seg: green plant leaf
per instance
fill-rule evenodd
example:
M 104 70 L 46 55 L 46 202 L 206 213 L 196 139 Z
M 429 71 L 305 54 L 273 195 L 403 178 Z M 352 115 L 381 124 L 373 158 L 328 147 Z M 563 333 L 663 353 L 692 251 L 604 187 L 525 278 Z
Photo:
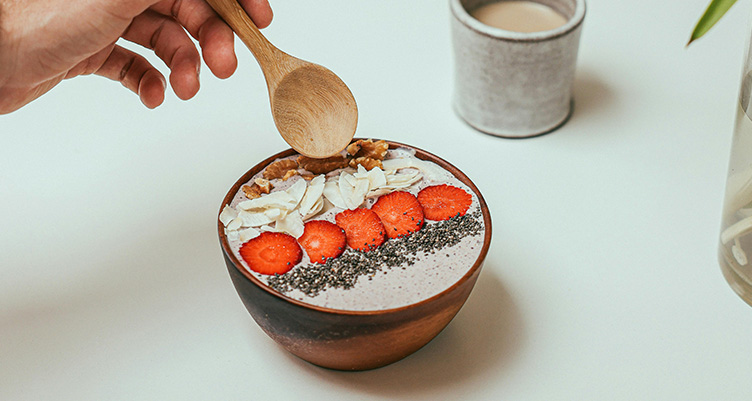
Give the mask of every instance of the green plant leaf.
M 709 31 L 738 0 L 712 0 L 707 9 L 696 25 L 689 41 L 687 45 L 691 44 L 695 40 L 699 38 Z

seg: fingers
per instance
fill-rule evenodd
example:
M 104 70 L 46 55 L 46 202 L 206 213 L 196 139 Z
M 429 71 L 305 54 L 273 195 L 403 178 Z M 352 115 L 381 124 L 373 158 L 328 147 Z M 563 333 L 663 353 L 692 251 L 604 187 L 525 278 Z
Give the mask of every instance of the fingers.
M 209 19 L 203 24 L 198 33 L 198 38 L 202 51 L 204 60 L 206 64 L 215 76 L 222 79 L 230 77 L 235 71 L 237 67 L 237 60 L 234 49 L 234 37 L 233 33 L 230 29 L 223 21 L 215 17 Z
M 119 82 L 124 86 L 139 95 L 142 102 L 145 106 L 152 109 L 158 106 L 163 102 L 166 85 L 164 78 L 145 58 L 135 53 L 125 49 L 119 46 L 115 46 L 100 68 L 94 73 Z
M 198 33 L 202 25 L 212 18 L 218 18 L 216 13 L 212 9 L 204 0 L 162 0 L 155 3 L 150 9 L 164 15 L 174 17 L 179 23 L 183 25 L 186 29 L 194 38 L 198 39 Z
M 234 39 L 232 31 L 217 15 L 204 0 L 161 0 L 150 9 L 161 14 L 177 20 L 194 38 L 198 40 L 202 50 L 204 60 L 214 75 L 220 78 L 227 78 L 235 71 L 237 64 L 233 43 Z
M 169 80 L 177 96 L 184 100 L 192 98 L 199 89 L 199 78 L 200 58 L 194 45 L 185 31 L 199 41 L 205 62 L 214 75 L 220 78 L 227 78 L 233 74 L 238 64 L 234 49 L 234 34 L 204 0 L 134 0 L 126 2 L 111 2 L 124 5 L 113 8 L 112 14 L 134 19 L 124 34 L 123 38 L 153 50 L 158 57 L 171 69 Z M 142 57 L 116 45 L 107 60 L 96 73 L 118 81 L 139 95 L 143 103 L 152 109 L 163 102 L 166 84 L 163 76 Z M 270 25 L 273 15 L 268 0 L 238 0 L 260 29 Z
M 179 19 L 184 25 L 187 21 L 177 17 L 185 11 L 190 18 L 196 18 L 197 21 L 202 21 L 206 19 L 206 12 L 211 8 L 202 0 L 132 0 L 128 1 L 116 1 L 108 2 L 107 7 L 114 16 L 130 19 L 140 14 L 149 7 L 165 15 L 172 15 Z M 259 29 L 266 27 L 272 22 L 273 14 L 268 0 L 237 0 L 247 12 Z M 205 16 L 201 20 L 201 14 Z M 203 25 L 200 22 L 198 26 Z
M 191 99 L 199 89 L 199 77 L 200 59 L 197 51 L 193 43 L 180 25 L 174 19 L 152 11 L 148 10 L 135 18 L 129 27 L 123 34 L 123 38 L 153 50 L 158 57 L 163 60 L 170 69 L 170 83 L 176 95 L 183 100 Z
M 219 78 L 227 78 L 233 74 L 237 66 L 237 60 L 234 50 L 234 36 L 230 28 L 223 22 L 205 0 L 162 0 L 154 5 L 151 9 L 165 15 L 174 17 L 194 38 L 198 40 L 201 47 L 204 60 L 211 71 Z M 270 24 L 273 16 L 268 0 L 238 0 L 259 28 L 264 28 Z
M 258 28 L 266 28 L 271 22 L 273 17 L 273 13 L 268 0 L 239 0 L 239 2 L 249 15 Z
M 163 14 L 175 17 L 182 24 L 183 24 L 193 37 L 198 39 L 198 32 L 202 25 L 210 18 L 218 18 L 217 15 L 205 0 L 161 0 L 152 5 L 151 9 Z M 258 28 L 266 28 L 271 22 L 273 17 L 273 13 L 269 4 L 268 0 L 238 0 L 239 3 L 246 11 Z
M 234 50 L 234 36 L 231 30 L 218 16 L 204 0 L 163 0 L 154 5 L 151 9 L 165 15 L 173 17 L 198 41 L 201 47 L 204 60 L 214 75 L 220 78 L 227 78 L 233 74 L 237 66 L 237 61 Z

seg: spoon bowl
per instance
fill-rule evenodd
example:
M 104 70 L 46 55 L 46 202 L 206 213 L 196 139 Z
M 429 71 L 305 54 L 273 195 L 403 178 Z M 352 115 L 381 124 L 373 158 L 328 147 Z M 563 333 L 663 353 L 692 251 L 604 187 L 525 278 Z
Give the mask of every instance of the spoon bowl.
M 258 62 L 264 74 L 268 89 L 273 118 L 278 131 L 286 142 L 299 153 L 312 158 L 326 158 L 343 150 L 351 141 L 356 130 L 358 114 L 356 102 L 347 85 L 335 74 L 325 67 L 296 58 L 278 49 L 267 40 L 236 0 L 207 0 L 208 4 L 219 14 L 251 51 Z
M 357 124 L 357 110 L 355 101 L 347 87 L 338 76 L 324 67 L 314 64 L 307 64 L 285 75 L 270 95 L 271 107 L 274 120 L 279 132 L 288 144 L 300 153 L 310 157 L 327 157 L 339 152 L 349 144 L 355 132 Z

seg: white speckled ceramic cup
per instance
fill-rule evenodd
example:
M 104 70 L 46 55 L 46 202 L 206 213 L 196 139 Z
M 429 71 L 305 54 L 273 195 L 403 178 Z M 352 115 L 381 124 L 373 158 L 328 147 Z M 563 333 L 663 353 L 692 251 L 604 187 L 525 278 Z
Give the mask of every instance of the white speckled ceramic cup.
M 528 33 L 513 32 L 485 25 L 470 15 L 476 8 L 500 0 L 450 0 L 452 15 L 452 34 L 455 62 L 455 83 L 454 106 L 460 117 L 477 130 L 497 136 L 511 138 L 523 138 L 545 134 L 562 126 L 569 118 L 573 109 L 572 88 L 580 35 L 586 9 L 584 0 L 532 0 L 549 7 L 563 15 L 568 20 L 565 24 L 551 30 Z

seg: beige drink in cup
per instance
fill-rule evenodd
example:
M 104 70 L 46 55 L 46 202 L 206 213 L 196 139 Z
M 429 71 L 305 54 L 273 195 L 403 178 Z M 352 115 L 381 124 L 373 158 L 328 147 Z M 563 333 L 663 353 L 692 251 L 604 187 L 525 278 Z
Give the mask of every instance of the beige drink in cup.
M 564 16 L 552 8 L 540 3 L 529 1 L 499 1 L 494 3 L 490 3 L 480 7 L 473 11 L 471 15 L 484 24 L 501 29 L 518 32 L 535 32 L 551 30 L 559 27 L 565 24 L 567 20 Z

